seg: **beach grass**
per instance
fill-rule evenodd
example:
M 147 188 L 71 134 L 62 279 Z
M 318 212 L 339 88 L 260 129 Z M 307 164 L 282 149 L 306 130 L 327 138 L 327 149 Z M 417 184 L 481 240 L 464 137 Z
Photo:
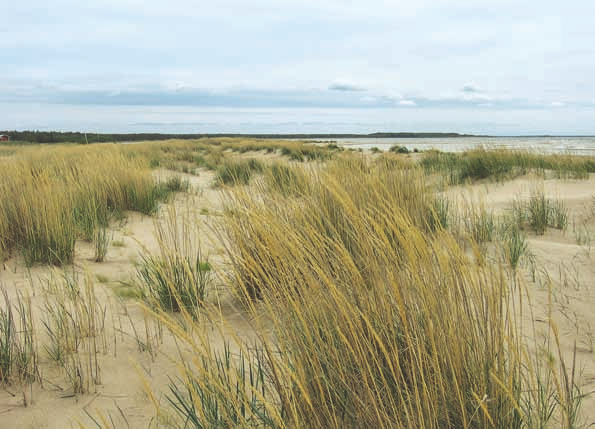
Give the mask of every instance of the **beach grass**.
M 508 267 L 515 270 L 525 248 L 522 236 L 511 235 L 509 261 L 478 265 L 436 218 L 435 196 L 422 169 L 396 170 L 385 165 L 347 157 L 324 166 L 301 171 L 309 192 L 281 193 L 265 181 L 255 183 L 250 189 L 235 188 L 227 194 L 227 218 L 220 228 L 233 269 L 228 277 L 254 319 L 267 321 L 254 345 L 232 337 L 222 351 L 213 350 L 181 328 L 189 323 L 165 317 L 164 321 L 180 341 L 188 342 L 194 358 L 183 365 L 179 378 L 172 382 L 168 399 L 182 427 L 358 428 L 363 427 L 544 427 L 559 417 L 571 428 L 580 396 L 575 390 L 574 374 L 555 363 L 561 356 L 559 345 L 546 351 L 549 361 L 531 352 L 521 334 L 522 319 L 513 306 L 522 283 L 509 281 Z M 477 210 L 477 218 L 468 234 L 481 243 L 495 238 L 494 219 L 488 211 Z M 284 174 L 285 181 L 297 181 L 296 176 Z M 302 183 L 283 186 L 303 190 Z
M 428 151 L 424 153 L 421 163 L 426 171 L 444 174 L 448 179 L 450 184 L 458 184 L 485 179 L 497 181 L 507 180 L 533 171 L 539 174 L 550 172 L 557 178 L 580 179 L 587 179 L 590 173 L 595 173 L 595 159 L 591 157 L 585 157 L 555 154 L 540 154 L 528 151 L 510 150 L 488 150 L 484 148 L 479 148 L 460 153 L 448 153 L 437 151 Z
M 73 262 L 75 240 L 81 238 L 92 241 L 97 228 L 106 228 L 113 217 L 118 217 L 124 210 L 135 210 L 147 214 L 155 213 L 159 202 L 171 195 L 173 183 L 157 184 L 152 178 L 142 159 L 116 145 L 101 145 L 85 146 L 60 145 L 49 147 L 22 148 L 9 158 L 0 159 L 0 254 L 6 257 L 15 252 L 23 253 L 26 264 L 45 263 L 59 265 Z
M 108 224 L 130 209 L 153 215 L 158 252 L 142 251 L 135 281 L 115 291 L 118 296 L 145 301 L 143 311 L 165 326 L 174 339 L 179 356 L 172 356 L 178 370 L 157 408 L 171 427 L 314 428 L 411 427 L 470 428 L 576 427 L 582 398 L 574 361 L 568 366 L 561 350 L 558 328 L 550 316 L 547 320 L 547 341 L 538 343 L 536 331 L 529 342 L 520 303 L 529 296 L 519 268 L 529 249 L 524 229 L 565 228 L 569 214 L 563 205 L 537 189 L 527 201 L 516 201 L 511 215 L 499 229 L 497 217 L 481 203 L 471 202 L 463 213 L 439 188 L 443 176 L 449 184 L 486 179 L 502 180 L 533 170 L 581 178 L 592 167 L 583 159 L 567 159 L 562 162 L 539 155 L 482 151 L 453 156 L 430 151 L 419 160 L 397 153 L 375 154 L 347 153 L 329 145 L 314 149 L 304 142 L 283 142 L 206 139 L 197 141 L 141 144 L 20 148 L 0 161 L 0 249 L 5 257 L 21 251 L 28 265 L 39 262 L 58 265 L 73 262 L 76 239 L 93 239 L 98 262 L 109 248 Z M 112 340 L 105 337 L 106 308 L 100 305 L 90 273 L 80 280 L 73 267 L 72 274 L 56 275 L 45 283 L 42 306 L 46 353 L 63 371 L 74 394 L 91 393 L 102 380 L 99 356 Z M 204 236 L 200 214 L 169 204 L 157 209 L 172 193 L 189 190 L 189 182 L 179 174 L 160 182 L 151 175 L 151 168 L 179 170 L 189 165 L 216 170 L 215 183 L 240 186 L 221 186 L 224 208 L 209 226 L 225 250 L 223 268 L 217 272 L 200 246 Z M 0 357 L 4 380 L 35 378 L 37 355 L 26 335 L 33 331 L 26 299 L 19 304 L 20 326 L 11 312 L 0 311 Z M 230 289 L 254 335 L 248 339 L 232 333 L 223 325 L 215 281 Z M 490 263 L 481 263 L 461 242 L 479 246 L 503 246 Z M 148 333 L 145 339 L 134 330 L 139 349 L 156 352 Z M 25 372 L 18 356 L 19 350 L 25 350 Z M 214 346 L 215 335 L 223 336 L 223 347 Z M 6 294 L 4 308 L 15 308 Z

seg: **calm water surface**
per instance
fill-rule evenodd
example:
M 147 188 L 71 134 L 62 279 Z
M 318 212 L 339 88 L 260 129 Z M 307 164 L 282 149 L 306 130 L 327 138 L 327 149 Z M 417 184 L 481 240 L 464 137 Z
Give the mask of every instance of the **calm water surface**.
M 404 146 L 411 150 L 416 149 L 421 150 L 436 149 L 449 152 L 458 152 L 481 147 L 495 149 L 528 150 L 551 154 L 551 153 L 584 155 L 595 156 L 595 137 L 467 137 L 465 138 L 427 138 L 375 139 L 371 138 L 351 139 L 336 139 L 337 143 L 345 147 L 368 149 L 375 147 L 385 151 L 394 145 Z

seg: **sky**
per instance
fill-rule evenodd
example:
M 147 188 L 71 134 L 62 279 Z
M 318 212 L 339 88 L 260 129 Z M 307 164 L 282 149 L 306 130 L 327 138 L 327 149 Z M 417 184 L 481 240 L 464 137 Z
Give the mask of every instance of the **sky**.
M 0 10 L 0 103 L 34 103 L 115 106 L 182 106 L 261 108 L 304 108 L 413 109 L 431 120 L 444 108 L 474 115 L 478 111 L 540 112 L 549 123 L 559 110 L 561 117 L 582 119 L 559 125 L 563 132 L 595 130 L 595 12 L 595 1 L 430 0 L 250 0 L 159 0 L 25 0 L 18 2 L 3 1 Z M 555 119 L 550 128 L 556 132 Z

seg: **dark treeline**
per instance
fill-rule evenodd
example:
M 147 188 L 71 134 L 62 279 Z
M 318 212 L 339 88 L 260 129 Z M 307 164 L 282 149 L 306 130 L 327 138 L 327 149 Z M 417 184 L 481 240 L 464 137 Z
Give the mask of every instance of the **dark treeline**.
M 112 134 L 46 131 L 0 131 L 0 134 L 8 135 L 11 141 L 38 143 L 61 143 L 65 142 L 82 144 L 90 143 L 145 141 L 175 139 L 196 139 L 210 137 L 236 137 L 270 139 L 328 139 L 351 138 L 442 138 L 467 137 L 472 136 L 455 133 L 421 133 L 405 132 L 393 133 L 381 132 L 369 134 L 229 134 L 225 133 L 211 134 L 172 134 L 150 133 Z

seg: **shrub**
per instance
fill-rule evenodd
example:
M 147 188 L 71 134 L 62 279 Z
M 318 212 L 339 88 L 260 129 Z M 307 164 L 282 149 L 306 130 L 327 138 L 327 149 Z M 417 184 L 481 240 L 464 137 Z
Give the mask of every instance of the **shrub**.
M 409 149 L 407 147 L 398 145 L 394 145 L 390 147 L 389 151 L 392 152 L 402 154 L 407 154 L 409 153 Z

